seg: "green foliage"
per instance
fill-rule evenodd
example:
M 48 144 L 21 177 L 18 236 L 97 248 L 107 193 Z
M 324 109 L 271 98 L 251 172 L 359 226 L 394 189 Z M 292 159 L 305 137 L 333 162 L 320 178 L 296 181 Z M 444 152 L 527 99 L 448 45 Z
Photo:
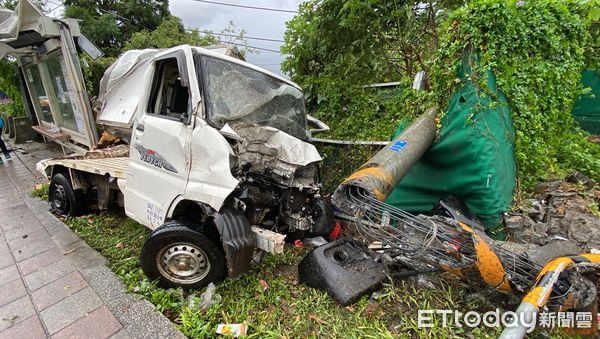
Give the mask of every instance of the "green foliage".
M 426 109 L 427 98 L 431 95 L 425 92 L 419 92 L 412 89 L 410 81 L 402 81 L 398 86 L 386 89 L 350 86 L 341 80 L 322 85 L 325 95 L 319 95 L 319 107 L 317 115 L 329 124 L 332 129 L 332 135 L 337 138 L 355 140 L 363 139 L 372 140 L 389 140 L 399 123 L 411 121 Z
M 106 70 L 122 52 L 126 44 L 130 44 L 130 40 L 139 33 L 143 36 L 148 36 L 148 32 L 157 29 L 163 22 L 167 22 L 166 27 L 174 28 L 171 34 L 184 31 L 179 19 L 171 16 L 168 7 L 168 0 L 125 1 L 109 2 L 97 0 L 66 0 L 65 5 L 65 17 L 80 19 L 80 25 L 82 32 L 104 52 L 106 56 L 94 61 L 85 56 L 80 61 L 85 80 L 87 89 L 90 97 L 95 97 L 98 93 L 100 81 Z M 141 46 L 142 42 L 147 43 L 148 39 L 141 41 L 137 38 L 138 46 L 129 48 L 141 48 L 164 47 L 151 45 Z M 169 25 L 175 21 L 179 22 L 179 26 L 175 28 Z M 159 43 L 166 44 L 160 38 Z M 165 27 L 163 24 L 163 36 Z M 158 36 L 153 34 L 153 38 Z
M 429 94 L 412 90 L 412 78 L 415 72 L 428 66 L 424 63 L 437 45 L 437 26 L 440 18 L 460 1 L 437 1 L 433 2 L 385 0 L 359 1 L 312 0 L 302 3 L 298 15 L 288 22 L 282 52 L 287 54 L 281 67 L 304 89 L 308 111 L 331 126 L 331 132 L 318 136 L 349 140 L 389 140 L 399 123 L 409 123 L 427 108 Z M 324 156 L 322 180 L 326 190 L 332 190 L 348 175 L 378 150 L 377 146 L 330 146 L 318 145 L 320 153 Z M 364 88 L 366 84 L 400 81 L 399 85 L 392 89 Z
M 4 92 L 11 100 L 5 103 L 0 103 L 0 111 L 5 112 L 9 116 L 24 116 L 25 112 L 22 101 L 19 76 L 18 70 L 15 62 L 12 62 L 6 59 L 0 60 L 0 91 Z
M 400 122 L 409 122 L 425 110 L 428 94 L 417 92 L 411 89 L 414 72 L 428 68 L 426 62 L 437 46 L 438 40 L 437 26 L 440 19 L 461 1 L 407 1 L 385 0 L 361 1 L 312 0 L 302 3 L 298 15 L 288 22 L 282 52 L 288 55 L 281 66 L 304 90 L 308 109 L 312 114 L 326 122 L 332 129 L 325 137 L 353 140 L 388 140 Z M 400 80 L 400 85 L 393 89 L 380 90 L 362 87 L 370 84 Z M 369 152 L 359 151 L 356 159 L 338 159 L 340 163 L 354 163 L 365 160 L 363 156 Z M 337 152 L 324 150 L 333 157 Z M 330 176 L 325 181 L 333 181 Z
M 12 10 L 14 10 L 16 7 L 18 3 L 18 0 L 2 0 L 4 1 L 0 1 L 0 7 L 5 8 Z
M 141 247 L 149 233 L 148 229 L 132 220 L 113 213 L 111 214 L 92 215 L 74 218 L 68 218 L 64 220 L 80 237 L 84 238 L 90 246 L 100 251 L 102 254 L 110 259 L 109 267 L 117 273 L 122 273 L 132 271 L 139 267 L 137 256 Z
M 215 36 L 208 34 L 202 35 L 196 30 L 185 30 L 180 18 L 174 16 L 170 16 L 165 20 L 153 31 L 144 30 L 134 33 L 130 40 L 125 43 L 122 50 L 153 48 L 167 48 L 183 44 L 198 45 L 206 45 L 215 44 L 219 41 Z M 86 86 L 90 97 L 98 95 L 100 81 L 106 70 L 116 59 L 116 57 L 104 57 L 94 61 L 85 56 L 81 60 L 81 64 L 86 82 Z
M 48 200 L 49 187 L 49 183 L 44 183 L 35 187 L 33 191 L 31 192 L 31 196 L 39 198 L 43 200 Z
M 6 8 L 11 10 L 15 10 L 18 4 L 19 0 L 0 0 L 0 8 Z M 46 3 L 46 1 L 42 0 L 30 0 L 33 4 L 37 5 L 40 9 L 44 10 Z
M 520 181 L 525 189 L 540 180 L 563 175 L 568 171 L 579 170 L 598 180 L 600 176 L 600 147 L 587 142 L 573 120 L 571 113 L 573 101 L 583 92 L 579 84 L 580 74 L 585 64 L 585 52 L 589 42 L 589 26 L 588 13 L 578 0 L 553 1 L 547 0 L 513 2 L 513 1 L 480 0 L 474 1 L 452 13 L 441 29 L 440 46 L 433 61 L 430 74 L 437 104 L 442 110 L 446 106 L 451 95 L 460 84 L 457 79 L 457 70 L 466 55 L 478 55 L 470 61 L 471 77 L 477 83 L 484 84 L 486 71 L 490 70 L 496 75 L 498 87 L 508 96 L 516 132 L 516 155 Z
M 89 8 L 77 6 L 70 6 L 65 8 L 65 17 L 80 19 L 80 26 L 83 33 L 108 56 L 116 56 L 119 52 L 125 39 L 119 25 L 118 17 L 112 13 L 106 13 L 98 14 Z
M 96 60 L 92 60 L 88 57 L 84 55 L 80 57 L 80 62 L 86 85 L 87 90 L 90 98 L 98 95 L 99 91 L 99 87 L 100 81 L 103 76 L 105 72 L 116 59 L 115 57 L 103 57 Z
M 586 55 L 587 59 L 587 67 L 585 68 L 600 70 L 600 0 L 582 0 L 582 5 L 584 10 L 588 13 L 587 18 L 591 22 L 590 27 L 590 35 L 591 39 L 589 45 L 585 47 L 587 47 L 587 51 Z
M 102 50 L 109 56 L 118 56 L 126 42 L 137 32 L 144 30 L 154 30 L 166 19 L 170 17 L 168 5 L 168 0 L 113 1 L 91 0 L 65 0 L 65 16 L 82 20 L 80 24 L 82 32 Z
M 144 29 L 133 34 L 130 40 L 126 42 L 122 49 L 124 51 L 135 49 L 158 48 L 156 49 L 168 48 L 179 45 L 186 44 L 194 46 L 204 46 L 217 44 L 221 41 L 214 35 L 205 32 L 201 34 L 197 29 L 186 30 L 182 23 L 181 19 L 175 16 L 168 16 L 156 29 L 151 31 Z M 95 61 L 83 56 L 82 67 L 88 91 L 90 98 L 98 94 L 100 81 L 106 70 L 116 59 L 116 57 L 104 57 Z M 231 21 L 228 26 L 222 31 L 235 36 L 231 38 L 231 42 L 245 42 L 244 36 L 245 32 L 243 29 L 237 29 Z
M 303 88 L 307 96 L 308 105 L 312 108 L 318 104 L 317 96 L 334 95 L 321 87 L 331 81 L 342 81 L 345 85 L 337 91 L 342 94 L 350 85 L 363 85 L 380 82 L 395 81 L 403 77 L 412 77 L 415 72 L 425 68 L 424 62 L 437 45 L 437 20 L 448 9 L 461 1 L 438 1 L 432 2 L 384 0 L 361 1 L 314 0 L 301 3 L 298 15 L 288 22 L 282 53 L 289 55 L 282 64 L 282 70 L 289 73 Z
M 151 48 L 168 48 L 179 45 L 186 44 L 197 46 L 203 46 L 216 44 L 220 41 L 214 36 L 209 34 L 201 35 L 197 29 L 186 31 L 179 17 L 172 16 L 164 21 L 153 31 L 143 30 L 134 34 L 131 38 L 125 45 L 125 50 Z

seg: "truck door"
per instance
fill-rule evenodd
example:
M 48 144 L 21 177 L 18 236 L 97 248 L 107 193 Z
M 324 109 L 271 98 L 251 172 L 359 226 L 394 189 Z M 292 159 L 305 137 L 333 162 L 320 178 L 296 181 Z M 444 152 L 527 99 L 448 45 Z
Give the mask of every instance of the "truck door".
M 184 193 L 189 174 L 190 137 L 193 129 L 192 125 L 193 103 L 200 101 L 197 83 L 189 83 L 194 70 L 190 48 L 181 48 L 159 57 L 154 61 L 146 94 L 142 97 L 132 133 L 130 153 L 130 162 L 128 167 L 126 184 L 124 192 L 126 212 L 128 216 L 153 229 L 161 225 L 171 202 L 179 195 Z

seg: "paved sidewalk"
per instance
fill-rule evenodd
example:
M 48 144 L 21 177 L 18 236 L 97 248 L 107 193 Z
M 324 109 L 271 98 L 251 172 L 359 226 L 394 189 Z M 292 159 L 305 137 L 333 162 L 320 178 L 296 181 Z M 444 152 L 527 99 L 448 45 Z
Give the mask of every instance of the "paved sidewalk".
M 124 285 L 105 265 L 105 259 L 83 241 L 63 223 L 48 212 L 47 202 L 28 196 L 34 184 L 45 180 L 35 169 L 35 162 L 60 153 L 60 148 L 42 144 L 30 144 L 25 147 L 29 154 L 14 153 L 13 160 L 0 166 L 0 338 L 182 338 L 184 337 L 169 320 L 156 310 L 152 304 L 132 294 L 128 294 Z

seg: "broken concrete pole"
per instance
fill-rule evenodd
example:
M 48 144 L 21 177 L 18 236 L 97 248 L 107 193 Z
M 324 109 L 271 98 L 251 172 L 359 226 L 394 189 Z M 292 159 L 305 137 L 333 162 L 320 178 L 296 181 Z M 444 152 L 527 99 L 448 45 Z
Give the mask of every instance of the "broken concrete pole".
M 333 204 L 351 215 L 353 209 L 350 195 L 357 190 L 362 191 L 365 195 L 383 202 L 394 188 L 429 148 L 435 139 L 437 125 L 436 120 L 437 108 L 431 108 L 422 115 L 399 135 L 346 179 L 336 190 L 332 199 Z

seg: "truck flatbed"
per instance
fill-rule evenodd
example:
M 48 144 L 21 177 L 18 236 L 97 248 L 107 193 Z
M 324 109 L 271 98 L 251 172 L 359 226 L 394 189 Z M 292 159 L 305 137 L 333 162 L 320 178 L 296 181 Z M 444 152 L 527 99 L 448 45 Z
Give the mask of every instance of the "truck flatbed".
M 129 158 L 125 157 L 117 157 L 115 158 L 91 159 L 51 159 L 42 161 L 48 166 L 55 165 L 61 165 L 65 167 L 95 174 L 104 175 L 108 174 L 109 176 L 121 179 L 121 178 L 125 179 L 126 171 L 129 162 Z
M 108 174 L 112 178 L 125 179 L 127 169 L 129 162 L 128 145 L 120 145 L 115 147 L 99 150 L 90 151 L 82 155 L 75 155 L 43 160 L 37 164 L 37 171 L 48 174 L 44 169 L 56 166 L 63 166 L 67 168 L 90 173 L 104 176 Z

